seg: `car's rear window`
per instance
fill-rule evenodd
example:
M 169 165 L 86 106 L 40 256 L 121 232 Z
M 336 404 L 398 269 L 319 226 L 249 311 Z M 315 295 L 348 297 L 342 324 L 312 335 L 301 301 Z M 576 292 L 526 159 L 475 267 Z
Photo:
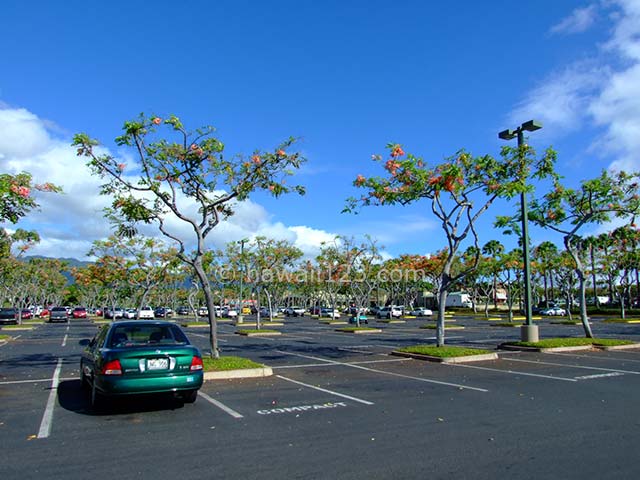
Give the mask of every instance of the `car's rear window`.
M 154 345 L 184 345 L 189 344 L 188 340 L 184 334 L 178 327 L 171 325 L 125 325 L 116 327 L 112 330 L 108 344 L 108 348 L 125 348 Z

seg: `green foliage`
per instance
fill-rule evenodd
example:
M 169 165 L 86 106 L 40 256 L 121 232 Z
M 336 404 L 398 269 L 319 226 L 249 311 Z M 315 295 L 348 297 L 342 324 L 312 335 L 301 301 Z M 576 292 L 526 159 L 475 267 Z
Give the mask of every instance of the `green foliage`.
M 137 120 L 124 122 L 123 135 L 116 138 L 116 145 L 134 148 L 138 161 L 128 165 L 108 154 L 103 154 L 96 148 L 100 143 L 83 133 L 75 135 L 73 143 L 79 155 L 87 158 L 87 163 L 94 173 L 105 180 L 101 192 L 113 196 L 112 206 L 107 212 L 112 221 L 128 224 L 159 222 L 161 226 L 167 213 L 172 212 L 181 219 L 185 220 L 183 197 L 196 202 L 199 207 L 199 219 L 194 219 L 193 223 L 200 225 L 204 236 L 221 221 L 234 213 L 235 201 L 245 200 L 253 191 L 264 190 L 277 197 L 288 192 L 304 193 L 304 186 L 288 185 L 285 179 L 306 160 L 298 153 L 286 152 L 295 142 L 294 138 L 287 139 L 270 152 L 255 151 L 249 158 L 239 155 L 229 157 L 224 154 L 224 144 L 214 136 L 216 130 L 209 125 L 189 133 L 178 118 L 173 116 L 163 120 L 156 116 L 146 117 L 142 113 Z M 160 130 L 166 132 L 167 139 L 159 136 Z M 131 230 L 124 229 L 125 233 L 131 234 Z
M 456 357 L 488 354 L 492 352 L 488 350 L 467 348 L 463 347 L 452 346 L 440 347 L 432 345 L 416 345 L 398 349 L 399 352 L 419 354 L 443 358 L 450 357 Z
M 222 356 L 216 359 L 203 357 L 204 371 L 223 371 L 243 369 L 263 368 L 265 366 L 245 358 L 233 356 Z

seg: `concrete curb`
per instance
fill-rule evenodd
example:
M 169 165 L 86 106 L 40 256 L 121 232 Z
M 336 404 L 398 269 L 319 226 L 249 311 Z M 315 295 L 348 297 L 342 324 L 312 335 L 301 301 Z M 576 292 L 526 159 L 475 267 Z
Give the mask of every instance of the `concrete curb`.
M 204 372 L 204 381 L 213 380 L 237 379 L 244 378 L 256 378 L 272 376 L 273 375 L 273 371 L 271 367 L 264 367 L 260 368 L 244 369 L 221 371 L 212 371 Z
M 18 331 L 28 331 L 33 330 L 36 328 L 32 326 L 20 326 L 18 327 L 10 328 L 2 327 L 0 330 L 7 332 Z
M 609 351 L 622 350 L 635 349 L 639 349 L 640 347 L 640 343 L 633 343 L 635 344 L 615 345 L 608 346 L 600 345 L 594 345 L 595 348 L 600 350 Z
M 592 344 L 588 345 L 548 348 L 532 347 L 502 344 L 497 347 L 502 350 L 515 351 L 533 352 L 548 353 L 554 353 L 590 350 L 594 349 L 594 346 Z
M 458 325 L 451 325 L 449 326 L 445 326 L 445 330 L 464 330 L 465 328 L 464 326 Z M 435 326 L 421 326 L 420 329 L 434 330 L 438 328 Z
M 257 336 L 276 336 L 281 335 L 281 332 L 267 332 L 257 331 L 255 332 L 234 332 L 238 335 L 250 337 Z
M 391 355 L 439 363 L 465 363 L 479 361 L 495 360 L 500 358 L 497 353 L 482 354 L 454 357 L 438 357 L 427 355 L 418 354 L 396 351 L 392 351 Z
M 367 334 L 378 333 L 382 333 L 383 331 L 382 329 L 372 328 L 371 329 L 363 330 L 356 330 L 338 329 L 334 330 L 341 333 L 360 334 Z

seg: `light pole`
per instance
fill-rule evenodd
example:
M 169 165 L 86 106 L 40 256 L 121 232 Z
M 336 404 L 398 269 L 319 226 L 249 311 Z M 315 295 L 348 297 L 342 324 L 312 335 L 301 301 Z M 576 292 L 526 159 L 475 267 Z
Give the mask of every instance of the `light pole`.
M 239 294 L 238 309 L 239 307 L 237 318 L 237 324 L 243 323 L 243 317 L 242 313 L 243 307 L 243 285 L 244 265 L 244 244 L 250 240 L 246 238 L 238 241 L 241 247 L 240 250 L 240 267 Z
M 538 326 L 533 324 L 532 319 L 532 302 L 529 246 L 528 223 L 528 212 L 525 187 L 527 178 L 523 178 L 523 190 L 521 194 L 521 211 L 524 276 L 525 323 L 521 328 L 521 341 L 534 342 L 539 341 Z M 500 139 L 507 140 L 511 140 L 517 137 L 518 153 L 522 165 L 523 159 L 524 131 L 534 131 L 542 128 L 542 123 L 534 120 L 529 120 L 518 127 L 514 130 L 507 130 L 501 131 L 498 135 Z

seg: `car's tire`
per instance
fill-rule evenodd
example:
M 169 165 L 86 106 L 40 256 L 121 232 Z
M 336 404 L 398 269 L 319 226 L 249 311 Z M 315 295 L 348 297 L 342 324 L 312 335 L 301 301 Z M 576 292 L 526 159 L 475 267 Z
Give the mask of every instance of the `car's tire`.
M 91 407 L 94 409 L 99 409 L 102 405 L 103 404 L 103 400 L 102 396 L 95 386 L 95 380 L 92 384 L 91 389 L 90 402 L 91 400 Z
M 89 391 L 90 385 L 88 380 L 84 372 L 84 368 L 81 364 L 80 371 L 81 388 L 86 391 Z
M 195 402 L 197 398 L 198 390 L 188 390 L 190 391 L 186 391 L 181 394 L 181 397 L 184 403 L 188 403 L 190 404 L 195 403 Z

